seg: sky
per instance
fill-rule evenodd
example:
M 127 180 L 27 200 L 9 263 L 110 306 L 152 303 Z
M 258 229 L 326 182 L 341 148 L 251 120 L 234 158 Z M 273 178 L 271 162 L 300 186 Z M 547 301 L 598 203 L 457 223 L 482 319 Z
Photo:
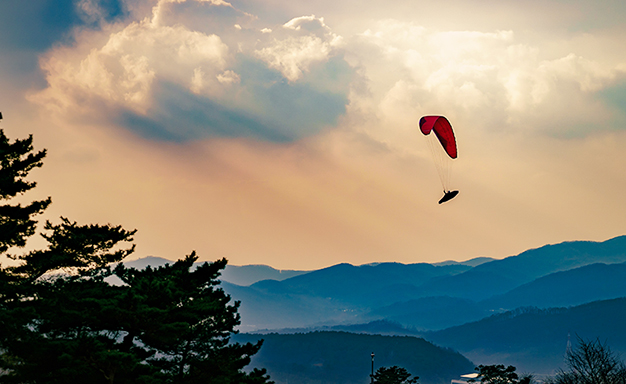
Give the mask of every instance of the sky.
M 542 245 L 577 240 L 603 241 L 626 233 L 626 23 L 626 2 L 619 0 L 400 0 L 388 2 L 267 0 L 6 0 L 0 4 L 0 127 L 12 140 L 33 134 L 35 149 L 48 149 L 43 167 L 30 173 L 38 188 L 22 197 L 27 200 L 51 196 L 53 203 L 42 219 L 57 222 L 61 215 L 81 224 L 109 223 L 137 230 L 135 258 L 153 256 L 176 260 L 194 251 L 206 262 L 226 257 L 232 265 L 263 264 L 282 269 L 316 269 L 340 263 L 461 261 L 477 257 L 504 258 Z M 461 191 L 455 199 L 439 206 L 442 188 L 427 142 L 417 127 L 422 115 L 445 115 L 455 130 L 459 155 L 453 162 L 451 188 Z

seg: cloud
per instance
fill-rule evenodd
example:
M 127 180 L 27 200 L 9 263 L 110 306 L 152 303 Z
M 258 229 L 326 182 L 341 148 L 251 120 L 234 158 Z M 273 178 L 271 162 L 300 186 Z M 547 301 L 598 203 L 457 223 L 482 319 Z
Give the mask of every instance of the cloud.
M 247 22 L 254 21 L 254 17 L 223 1 L 160 0 L 149 15 L 140 20 L 111 26 L 100 34 L 88 33 L 78 34 L 79 44 L 53 49 L 42 60 L 42 68 L 47 74 L 48 87 L 29 98 L 60 115 L 75 119 L 85 118 L 114 121 L 146 137 L 164 140 L 184 141 L 212 137 L 251 137 L 262 140 L 290 141 L 316 133 L 337 122 L 338 117 L 345 112 L 348 91 L 346 81 L 314 83 L 326 73 L 341 68 L 348 79 L 351 75 L 349 65 L 343 65 L 340 53 L 333 50 L 339 40 L 321 20 L 313 17 L 294 19 L 283 26 L 281 33 L 262 40 L 268 34 L 259 28 L 242 27 Z M 215 16 L 221 21 L 212 25 L 206 21 L 199 27 L 197 14 Z M 98 10 L 90 1 L 78 3 L 90 14 L 97 14 Z M 233 28 L 237 20 L 240 29 Z
M 255 51 L 256 56 L 267 62 L 270 67 L 278 70 L 290 81 L 295 81 L 301 78 L 313 63 L 327 61 L 341 44 L 342 38 L 330 31 L 323 18 L 317 18 L 313 16 L 304 16 L 292 19 L 283 25 L 283 30 L 287 30 L 291 33 L 296 32 L 301 36 L 290 36 L 280 39 L 274 38 L 270 45 Z
M 575 53 L 577 48 L 574 43 L 567 47 L 573 51 L 561 56 L 543 50 L 541 45 L 521 42 L 514 31 L 440 31 L 423 27 L 414 23 L 395 20 L 383 20 L 372 26 L 361 34 L 345 40 L 346 50 L 355 53 L 357 64 L 363 67 L 370 86 L 370 93 L 353 94 L 352 104 L 366 106 L 377 119 L 367 130 L 376 138 L 388 142 L 395 136 L 397 145 L 402 147 L 407 138 L 401 131 L 412 132 L 421 114 L 443 114 L 451 117 L 454 123 L 487 132 L 514 134 L 540 134 L 566 137 L 588 134 L 613 125 L 610 121 L 612 116 L 606 103 L 599 102 L 598 92 L 618 82 L 624 76 L 623 61 L 610 61 Z M 603 37 L 599 36 L 589 40 L 602 41 Z
M 111 34 L 107 42 L 99 49 L 91 49 L 86 56 L 75 58 L 71 49 L 57 50 L 44 59 L 42 66 L 48 75 L 49 88 L 32 98 L 49 107 L 53 106 L 57 111 L 64 111 L 70 108 L 86 109 L 90 113 L 97 112 L 90 109 L 94 98 L 111 105 L 122 105 L 127 108 L 145 113 L 151 102 L 151 86 L 156 78 L 178 82 L 185 82 L 195 68 L 200 68 L 215 75 L 225 69 L 228 52 L 228 48 L 223 44 L 218 36 L 201 34 L 181 27 L 161 27 L 152 25 L 149 20 L 131 24 L 121 31 Z
M 225 1 L 187 0 L 160 0 L 151 8 L 126 5 L 132 18 L 102 28 L 101 32 L 77 33 L 77 44 L 53 49 L 41 61 L 50 86 L 30 98 L 61 114 L 92 116 L 137 116 L 120 120 L 132 130 L 154 138 L 178 140 L 192 140 L 209 137 L 251 137 L 263 140 L 295 140 L 319 133 L 337 124 L 340 117 L 353 129 L 371 134 L 375 139 L 403 145 L 406 131 L 411 129 L 421 114 L 441 113 L 464 125 L 476 125 L 480 130 L 496 132 L 515 131 L 561 136 L 582 135 L 597 129 L 593 123 L 600 114 L 610 126 L 611 107 L 598 95 L 623 77 L 624 63 L 603 61 L 574 51 L 557 56 L 545 52 L 542 47 L 522 39 L 512 30 L 477 31 L 473 30 L 442 31 L 395 19 L 380 20 L 363 31 L 347 36 L 336 34 L 323 17 L 312 15 L 295 17 L 279 25 L 269 24 Z M 99 16 L 102 2 L 82 0 L 78 4 L 84 14 Z M 207 113 L 185 114 L 185 110 L 201 110 L 204 101 Z M 234 115 L 240 115 L 239 124 L 233 124 Z M 155 127 L 155 135 L 149 135 L 149 126 Z M 168 96 L 162 89 L 175 89 Z M 183 109 L 182 100 L 191 104 Z M 139 129 L 130 122 L 141 122 Z M 198 116 L 206 117 L 204 126 Z M 220 112 L 228 111 L 228 119 Z M 162 124 L 172 124 L 167 130 Z
M 127 109 L 120 113 L 120 118 L 116 122 L 146 137 L 179 142 L 214 137 L 242 137 L 279 142 L 287 142 L 318 133 L 322 127 L 336 125 L 338 116 L 345 112 L 346 98 L 342 95 L 318 90 L 305 83 L 291 84 L 274 71 L 267 68 L 261 62 L 253 60 L 242 60 L 236 68 L 237 72 L 227 71 L 217 76 L 220 81 L 233 88 L 224 94 L 223 100 L 233 100 L 229 103 L 215 101 L 201 93 L 193 93 L 177 84 L 170 82 L 159 82 L 152 87 L 152 105 L 148 113 L 140 113 Z M 238 94 L 243 89 L 247 90 L 245 97 Z

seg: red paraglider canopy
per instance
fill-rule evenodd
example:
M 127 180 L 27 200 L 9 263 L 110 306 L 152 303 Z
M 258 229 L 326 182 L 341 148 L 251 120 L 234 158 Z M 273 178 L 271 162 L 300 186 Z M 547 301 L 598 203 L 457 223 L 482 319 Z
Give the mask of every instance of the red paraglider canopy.
M 419 122 L 420 129 L 424 135 L 428 135 L 433 130 L 447 154 L 453 159 L 457 158 L 457 149 L 455 137 L 450 122 L 443 116 L 423 116 Z

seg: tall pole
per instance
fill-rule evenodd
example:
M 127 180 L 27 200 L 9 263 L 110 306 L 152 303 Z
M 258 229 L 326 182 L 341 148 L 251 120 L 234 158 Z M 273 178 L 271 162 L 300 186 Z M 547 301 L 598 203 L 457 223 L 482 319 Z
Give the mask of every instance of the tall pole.
M 371 384 L 375 383 L 374 382 L 374 359 L 375 355 L 372 351 L 371 356 Z

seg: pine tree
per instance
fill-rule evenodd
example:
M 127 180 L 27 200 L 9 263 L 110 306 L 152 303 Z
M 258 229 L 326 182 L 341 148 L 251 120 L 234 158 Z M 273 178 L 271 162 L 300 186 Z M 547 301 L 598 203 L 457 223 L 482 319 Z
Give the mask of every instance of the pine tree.
M 230 297 L 218 287 L 220 270 L 226 266 L 226 259 L 194 266 L 198 258 L 194 253 L 170 265 L 142 270 L 124 267 L 120 262 L 134 251 L 133 238 L 135 231 L 112 225 L 80 225 L 62 216 L 59 225 L 47 221 L 41 234 L 48 244 L 47 248 L 16 255 L 6 253 L 23 247 L 36 230 L 36 216 L 44 211 L 51 202 L 50 198 L 24 206 L 6 204 L 0 207 L 0 253 L 19 261 L 18 266 L 0 267 L 0 383 L 170 383 L 271 384 L 265 370 L 243 370 L 262 345 L 230 343 L 230 336 L 240 322 L 237 302 L 230 304 Z M 33 168 L 41 166 L 46 151 L 33 152 L 32 137 L 11 143 L 0 130 L 0 199 L 9 200 L 33 188 L 36 184 L 25 179 Z M 111 277 L 122 279 L 120 284 L 111 284 Z
M 45 150 L 33 153 L 32 135 L 25 139 L 15 141 L 11 143 L 2 130 L 0 130 L 0 200 L 5 201 L 12 199 L 28 191 L 36 186 L 36 182 L 29 182 L 25 178 L 32 169 L 42 166 L 42 159 L 47 155 Z M 25 206 L 17 204 L 12 205 L 7 203 L 0 205 L 0 254 L 4 253 L 11 247 L 24 247 L 27 239 L 35 233 L 36 223 L 34 216 L 42 213 L 51 202 L 51 198 L 39 201 L 35 201 Z
M 379 368 L 374 374 L 372 378 L 374 383 L 383 384 L 417 384 L 419 377 L 415 377 L 411 378 L 412 375 L 404 368 L 396 366 L 388 367 L 383 367 Z
M 516 372 L 516 367 L 510 365 L 506 367 L 500 363 L 496 365 L 480 365 L 475 368 L 479 373 L 477 378 L 468 379 L 468 382 L 473 383 L 480 381 L 481 384 L 533 384 L 534 380 L 533 376 L 529 374 L 524 374 L 520 377 Z

